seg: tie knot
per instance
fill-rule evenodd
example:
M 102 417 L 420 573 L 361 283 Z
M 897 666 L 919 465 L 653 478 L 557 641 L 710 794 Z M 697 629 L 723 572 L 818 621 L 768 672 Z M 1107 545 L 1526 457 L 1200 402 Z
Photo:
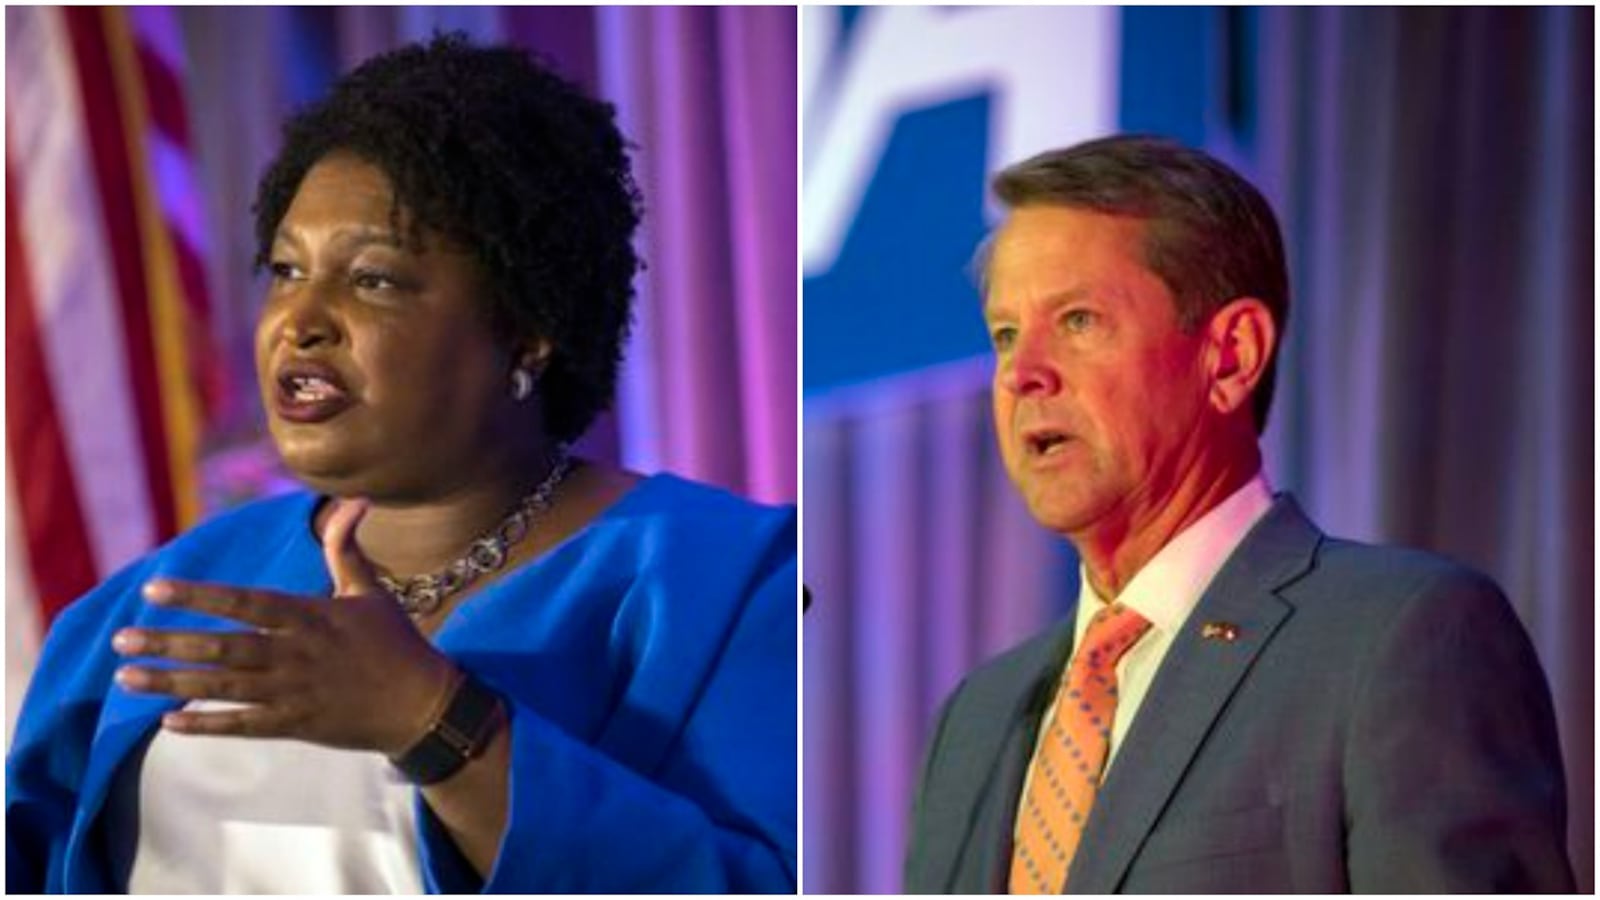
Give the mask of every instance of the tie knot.
M 1152 625 L 1135 610 L 1114 602 L 1096 613 L 1085 632 L 1083 649 L 1096 662 L 1113 666 L 1133 644 L 1137 642 Z

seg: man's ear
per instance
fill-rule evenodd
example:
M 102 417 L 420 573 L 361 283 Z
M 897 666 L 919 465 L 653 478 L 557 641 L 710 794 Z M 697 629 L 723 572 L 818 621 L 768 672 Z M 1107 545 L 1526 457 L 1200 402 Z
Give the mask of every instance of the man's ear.
M 1234 299 L 1212 314 L 1205 327 L 1205 363 L 1210 381 L 1208 400 L 1215 411 L 1227 415 L 1248 408 L 1251 397 L 1264 376 L 1275 349 L 1278 336 L 1270 311 L 1263 302 L 1254 298 L 1247 297 Z

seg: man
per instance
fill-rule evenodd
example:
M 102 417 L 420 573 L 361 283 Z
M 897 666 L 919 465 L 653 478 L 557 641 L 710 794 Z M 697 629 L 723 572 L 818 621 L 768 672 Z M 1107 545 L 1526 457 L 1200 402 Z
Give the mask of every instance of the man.
M 1253 186 L 1209 156 L 1159 139 L 1118 136 L 1044 154 L 1001 172 L 994 186 L 1009 215 L 984 253 L 985 313 L 996 356 L 993 414 L 1004 464 L 1034 518 L 1073 542 L 1083 563 L 1077 615 L 968 675 L 944 707 L 922 770 L 905 881 L 909 893 L 1573 891 L 1565 850 L 1564 783 L 1549 692 L 1528 639 L 1503 595 L 1489 579 L 1432 555 L 1334 540 L 1321 534 L 1288 496 L 1270 493 L 1256 439 L 1266 420 L 1289 295 L 1281 238 L 1270 208 Z

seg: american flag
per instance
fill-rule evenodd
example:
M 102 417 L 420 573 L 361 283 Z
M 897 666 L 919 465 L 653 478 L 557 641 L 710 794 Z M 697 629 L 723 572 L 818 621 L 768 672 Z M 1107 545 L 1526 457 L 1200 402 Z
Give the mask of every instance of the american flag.
M 209 333 L 210 306 L 205 277 L 205 232 L 183 92 L 183 46 L 177 20 L 170 8 L 7 8 L 6 13 L 6 675 L 8 736 L 44 631 L 61 608 L 115 570 L 199 519 L 199 439 L 222 399 L 222 368 Z

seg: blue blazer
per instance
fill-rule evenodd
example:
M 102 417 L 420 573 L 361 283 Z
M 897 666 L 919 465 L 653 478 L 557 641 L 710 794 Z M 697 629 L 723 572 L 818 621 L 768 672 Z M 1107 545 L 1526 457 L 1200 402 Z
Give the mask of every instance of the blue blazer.
M 507 828 L 493 872 L 479 879 L 418 796 L 420 863 L 427 888 L 435 892 L 794 892 L 796 866 L 796 549 L 794 509 L 765 507 L 670 476 L 655 476 L 637 486 L 575 536 L 464 600 L 433 638 L 443 652 L 506 695 L 511 705 L 511 777 Z M 157 574 L 327 597 L 332 587 L 309 523 L 317 497 L 304 492 L 254 503 L 198 527 L 108 580 L 62 613 L 45 644 L 6 763 L 7 892 L 120 893 L 125 875 L 114 870 L 101 814 L 118 768 L 134 759 L 174 699 L 125 692 L 110 680 L 120 660 L 109 649 L 111 634 L 126 624 L 222 629 L 221 620 L 145 604 L 138 588 Z
M 1170 649 L 1102 786 L 1068 876 L 1070 892 L 1571 892 L 1575 885 L 1565 852 L 1564 780 L 1550 695 L 1531 644 L 1509 604 L 1488 578 L 1431 555 L 1328 539 L 1282 496 L 1225 564 Z M 945 703 L 921 773 L 905 875 L 908 893 L 1005 893 L 1016 809 L 1040 721 L 1072 647 L 1071 619 L 971 673 Z M 1233 642 L 1201 637 L 1201 624 L 1217 620 L 1238 626 Z

